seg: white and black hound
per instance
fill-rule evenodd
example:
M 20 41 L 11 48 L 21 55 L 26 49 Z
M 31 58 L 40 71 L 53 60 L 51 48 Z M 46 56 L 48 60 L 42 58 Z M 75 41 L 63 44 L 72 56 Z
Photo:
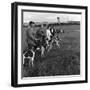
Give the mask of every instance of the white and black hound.
M 45 48 L 45 41 L 43 36 L 42 39 L 43 40 L 38 40 L 34 43 L 36 43 L 36 46 L 33 45 L 30 49 L 28 47 L 23 53 L 23 66 L 25 63 L 25 59 L 29 59 L 28 60 L 29 67 L 31 64 L 33 68 L 34 64 L 34 63 L 36 52 L 37 51 L 39 50 L 41 53 L 41 58 L 44 54 Z
M 46 30 L 46 36 L 48 40 L 47 41 L 47 46 L 49 47 L 48 50 L 49 51 L 52 49 L 54 41 L 56 43 L 57 47 L 61 48 L 60 47 L 60 44 L 59 43 L 61 40 L 58 36 L 56 29 L 52 28 L 50 28 Z

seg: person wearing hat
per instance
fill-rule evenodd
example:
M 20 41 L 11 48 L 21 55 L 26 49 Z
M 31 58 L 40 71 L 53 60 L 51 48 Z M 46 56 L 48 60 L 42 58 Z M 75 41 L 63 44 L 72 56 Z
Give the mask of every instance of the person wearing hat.
M 27 36 L 26 41 L 29 49 L 30 48 L 33 46 L 36 46 L 36 42 L 37 38 L 34 36 L 36 35 L 35 24 L 32 20 L 31 22 L 30 20 L 28 28 L 26 32 L 26 38 Z

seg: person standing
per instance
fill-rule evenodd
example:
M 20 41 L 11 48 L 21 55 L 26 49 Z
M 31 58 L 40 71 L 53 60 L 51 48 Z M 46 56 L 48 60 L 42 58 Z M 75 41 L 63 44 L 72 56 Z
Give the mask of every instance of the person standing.
M 29 25 L 26 32 L 26 38 L 27 36 L 26 40 L 28 47 L 28 48 L 32 48 L 32 46 L 36 46 L 37 37 L 36 39 L 35 34 L 36 36 L 35 24 L 32 20 L 31 22 L 30 20 Z

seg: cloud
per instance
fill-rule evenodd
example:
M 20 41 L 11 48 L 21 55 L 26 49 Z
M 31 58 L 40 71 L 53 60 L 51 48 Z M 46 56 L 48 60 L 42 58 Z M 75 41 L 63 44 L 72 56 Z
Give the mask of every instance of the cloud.
M 57 22 L 57 17 L 60 17 L 60 21 L 62 22 L 71 21 L 80 21 L 81 19 L 81 15 L 79 14 L 63 14 L 59 13 L 61 14 L 57 13 L 47 13 L 33 12 L 24 12 L 23 17 L 23 22 L 35 21 L 36 22 Z

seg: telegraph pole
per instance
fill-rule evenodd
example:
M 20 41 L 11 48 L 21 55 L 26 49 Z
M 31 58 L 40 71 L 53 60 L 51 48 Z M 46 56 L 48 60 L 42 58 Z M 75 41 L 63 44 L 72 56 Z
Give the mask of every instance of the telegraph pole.
M 58 24 L 60 24 L 60 19 L 61 18 L 57 17 Z

